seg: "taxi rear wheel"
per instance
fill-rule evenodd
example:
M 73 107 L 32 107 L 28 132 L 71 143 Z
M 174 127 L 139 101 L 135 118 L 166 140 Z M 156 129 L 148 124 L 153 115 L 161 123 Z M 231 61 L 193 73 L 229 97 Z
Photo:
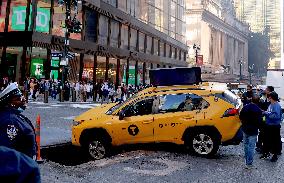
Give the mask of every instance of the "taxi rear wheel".
M 188 139 L 186 140 L 186 144 L 190 150 L 190 151 L 199 156 L 206 157 L 211 157 L 216 154 L 219 148 L 220 143 L 217 136 L 213 133 L 206 130 L 197 130 L 199 131 L 194 131 L 190 134 L 188 135 Z
M 87 145 L 86 149 L 87 148 L 88 153 L 92 159 L 97 160 L 105 158 L 107 155 L 109 150 L 108 147 L 107 143 L 102 139 L 96 138 L 93 139 L 88 141 L 89 142 L 85 145 Z

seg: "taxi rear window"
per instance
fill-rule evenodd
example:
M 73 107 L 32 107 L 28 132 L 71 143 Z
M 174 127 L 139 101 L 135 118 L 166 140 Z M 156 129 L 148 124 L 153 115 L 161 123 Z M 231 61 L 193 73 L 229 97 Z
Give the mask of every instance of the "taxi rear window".
M 215 94 L 215 96 L 219 98 L 224 100 L 233 105 L 237 108 L 239 108 L 241 104 L 241 99 L 236 95 L 230 91 L 228 90 L 223 91 L 225 92 Z

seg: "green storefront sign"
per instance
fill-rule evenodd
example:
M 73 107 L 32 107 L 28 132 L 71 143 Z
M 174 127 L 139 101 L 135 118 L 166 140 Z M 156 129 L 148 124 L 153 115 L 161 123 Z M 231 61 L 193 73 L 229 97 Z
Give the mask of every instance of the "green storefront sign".
M 53 69 L 51 70 L 50 77 L 51 78 L 55 80 L 58 80 L 59 70 L 58 72 L 59 68 L 59 60 L 54 58 L 52 58 L 51 63 L 51 65 Z
M 19 31 L 24 31 L 25 27 L 26 11 L 26 7 L 24 6 L 20 6 L 16 7 L 13 7 L 12 10 L 12 26 L 11 24 L 12 30 Z M 37 8 L 36 27 L 36 31 L 40 32 L 44 32 L 48 33 L 49 31 L 50 14 L 50 10 L 49 9 L 41 8 Z M 29 19 L 30 26 L 31 25 L 31 21 L 32 7 Z
M 129 75 L 128 84 L 135 85 L 135 66 L 129 66 Z M 126 67 L 124 67 L 123 82 L 126 83 Z M 137 83 L 139 86 L 140 82 L 140 76 L 138 73 L 137 78 Z
M 38 79 L 45 77 L 43 75 L 43 64 L 44 60 L 42 59 L 32 59 L 31 64 L 31 74 L 30 72 L 31 77 L 36 77 Z

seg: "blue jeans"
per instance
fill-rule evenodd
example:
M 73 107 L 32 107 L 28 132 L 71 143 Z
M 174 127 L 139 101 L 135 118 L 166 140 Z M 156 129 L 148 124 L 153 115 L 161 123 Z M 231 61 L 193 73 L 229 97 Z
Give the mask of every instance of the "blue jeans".
M 255 148 L 257 139 L 257 135 L 250 136 L 244 133 L 243 133 L 244 149 L 245 155 L 246 165 L 252 165 L 253 161 L 254 154 L 255 152 Z

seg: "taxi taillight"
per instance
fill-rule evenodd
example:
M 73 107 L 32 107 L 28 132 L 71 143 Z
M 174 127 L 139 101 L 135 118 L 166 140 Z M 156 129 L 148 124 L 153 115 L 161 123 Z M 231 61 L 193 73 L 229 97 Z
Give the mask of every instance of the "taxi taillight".
M 234 108 L 230 108 L 226 110 L 223 116 L 224 117 L 234 116 L 239 114 L 239 110 Z

